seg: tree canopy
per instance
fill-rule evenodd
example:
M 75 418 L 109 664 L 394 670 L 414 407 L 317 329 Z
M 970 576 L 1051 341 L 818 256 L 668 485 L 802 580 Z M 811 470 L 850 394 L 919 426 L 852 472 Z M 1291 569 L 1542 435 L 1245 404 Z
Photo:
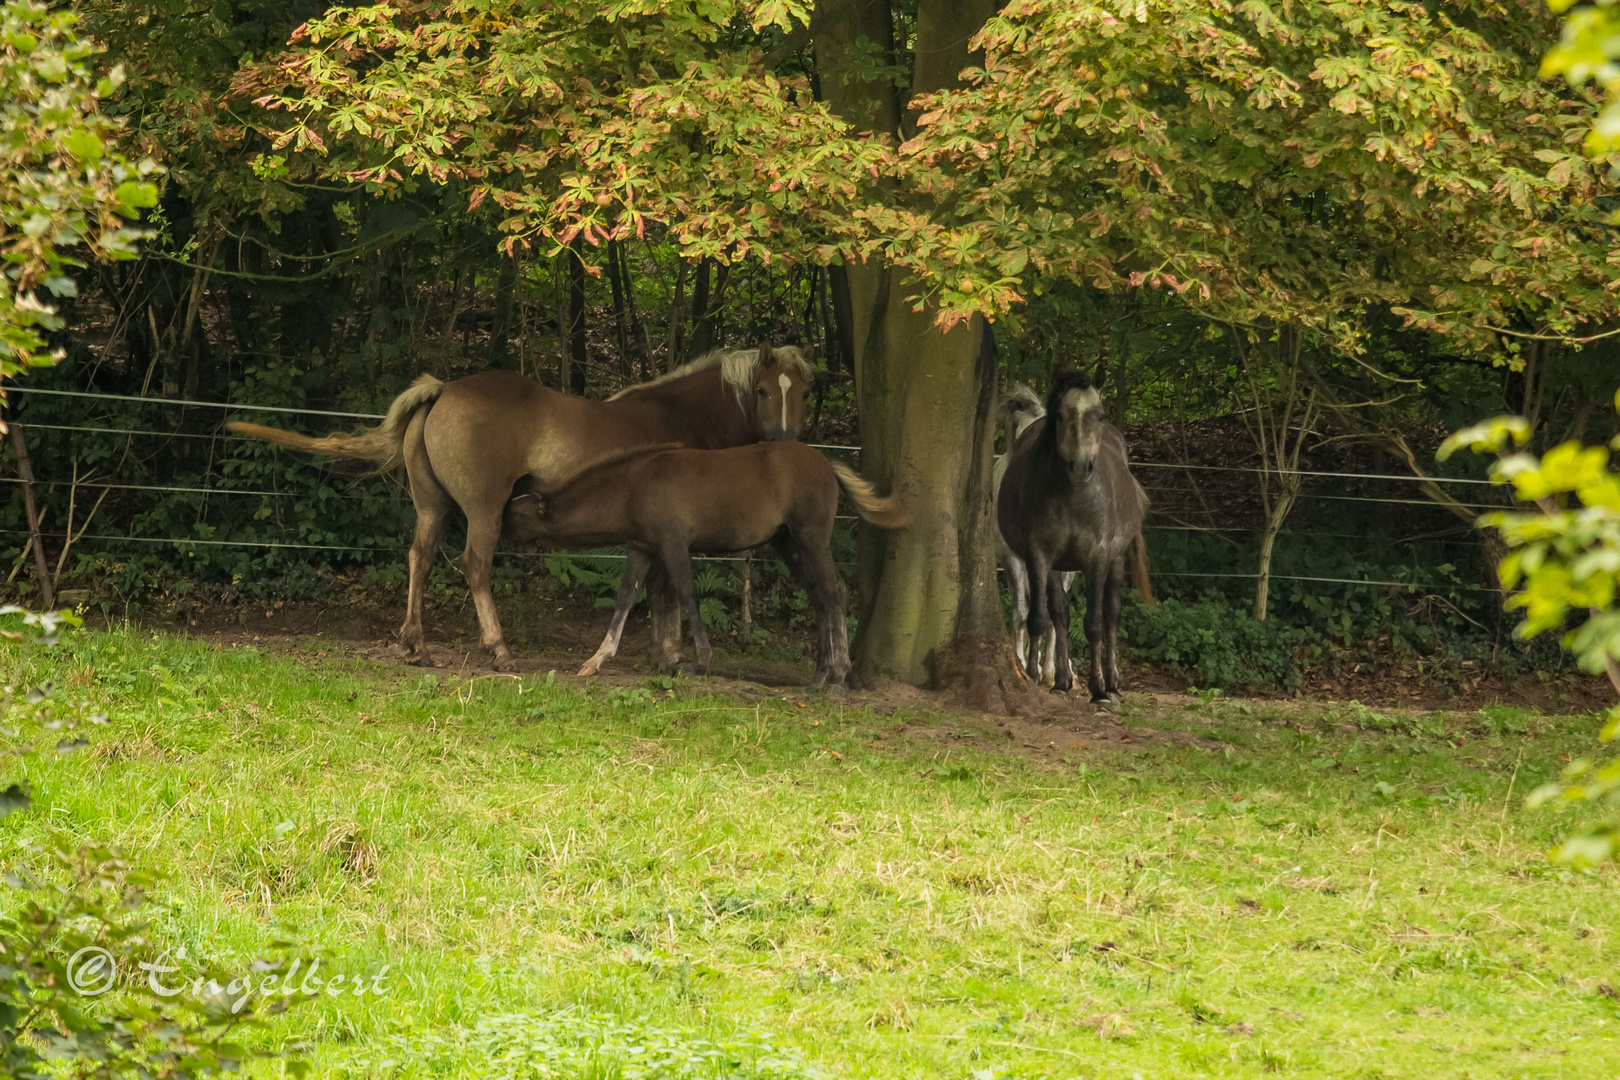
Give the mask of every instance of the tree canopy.
M 54 306 L 39 296 L 40 288 L 57 297 L 74 295 L 78 288 L 70 271 L 81 265 L 76 248 L 101 258 L 126 259 L 134 257 L 136 241 L 147 234 L 132 222 L 142 209 L 156 204 L 156 187 L 147 179 L 157 168 L 149 159 L 132 166 L 115 145 L 121 125 L 98 110 L 98 101 L 116 90 L 124 78 L 119 67 L 97 78 L 91 63 L 99 48 L 75 35 L 78 17 L 70 12 L 54 12 L 29 0 L 10 0 L 0 11 L 0 255 L 7 265 L 0 277 L 0 377 L 16 374 L 28 366 L 51 362 L 43 332 L 62 327 Z
M 1495 4 L 1337 3 L 1113 3 L 1017 0 L 980 35 L 986 60 L 967 88 L 924 101 L 919 134 L 903 148 L 906 165 L 941 199 L 966 258 L 937 267 L 945 310 L 976 310 L 1001 273 L 1017 273 L 1027 257 L 1035 280 L 1084 279 L 1104 288 L 1143 284 L 1173 288 L 1219 320 L 1308 325 L 1352 350 L 1369 308 L 1387 307 L 1412 325 L 1454 334 L 1476 349 L 1497 350 L 1499 331 L 1581 335 L 1615 315 L 1607 159 L 1589 163 L 1578 150 L 1595 105 L 1537 80 L 1537 59 L 1552 20 Z

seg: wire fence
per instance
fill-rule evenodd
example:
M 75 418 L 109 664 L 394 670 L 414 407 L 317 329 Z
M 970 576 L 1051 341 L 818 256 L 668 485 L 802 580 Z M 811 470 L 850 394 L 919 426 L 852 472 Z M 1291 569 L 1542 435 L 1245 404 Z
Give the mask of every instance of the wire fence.
M 263 412 L 292 415 L 313 415 L 368 420 L 384 420 L 384 414 L 227 402 L 211 402 L 17 386 L 8 386 L 6 393 L 37 394 L 183 408 L 208 408 L 226 411 Z M 1303 477 L 1355 481 L 1368 480 L 1419 483 L 1496 486 L 1490 479 L 1372 473 L 1352 473 L 1309 470 L 1289 470 L 1290 474 Z M 251 438 L 227 432 L 207 434 L 31 423 L 27 426 L 41 429 L 166 437 L 244 439 Z M 1277 471 L 1254 466 L 1219 465 L 1131 460 L 1131 468 L 1239 473 L 1262 475 Z M 817 449 L 857 454 L 862 450 L 855 445 L 810 443 Z M 1432 499 L 1372 500 L 1415 506 L 1434 506 Z M 1188 488 L 1163 488 L 1162 490 L 1192 491 Z
M 213 402 L 10 385 L 5 392 L 184 409 L 198 409 L 377 421 L 384 414 L 235 402 Z M 218 547 L 329 552 L 341 555 L 396 554 L 395 549 L 318 543 L 110 534 L 73 534 L 72 542 Z M 211 486 L 117 483 L 105 480 L 37 478 L 32 483 L 38 487 L 262 498 L 309 497 L 307 493 Z M 228 432 L 199 433 L 135 428 L 24 422 L 25 429 L 76 433 L 171 439 L 245 439 Z M 1313 479 L 1491 486 L 1493 481 L 1474 478 L 1297 470 L 1294 475 Z M 1332 584 L 1415 590 L 1424 587 L 1415 582 L 1271 573 L 1272 581 Z M 1441 509 L 1434 500 L 1423 498 L 1391 498 L 1306 491 L 1299 499 Z M 1258 475 L 1273 471 L 1253 466 L 1131 461 L 1131 468 Z M 1179 571 L 1155 567 L 1154 576 L 1194 580 L 1257 580 L 1259 572 Z M 1149 531 L 1219 534 L 1254 533 L 1262 530 L 1240 526 L 1221 527 L 1152 523 L 1144 527 Z M 557 557 L 623 559 L 623 553 L 595 551 L 502 551 L 505 555 L 523 558 Z M 1201 489 L 1185 486 L 1154 484 L 1154 493 L 1199 494 Z M 820 450 L 859 455 L 860 446 L 811 443 Z M 1367 541 L 1365 534 L 1310 532 L 1311 537 Z M 326 490 L 319 497 L 362 501 L 368 495 Z M 1501 509 L 1503 505 L 1457 501 L 1455 507 L 1479 511 Z M 1446 537 L 1428 535 L 1388 543 L 1446 542 Z M 703 556 L 701 561 L 741 563 L 743 556 Z M 1449 589 L 1489 592 L 1491 587 L 1448 584 Z M 67 540 L 66 534 L 41 532 L 41 538 Z M 0 477 L 6 483 L 23 484 L 21 477 Z M 28 536 L 26 532 L 0 530 L 2 534 Z M 855 517 L 841 514 L 838 520 L 855 521 Z

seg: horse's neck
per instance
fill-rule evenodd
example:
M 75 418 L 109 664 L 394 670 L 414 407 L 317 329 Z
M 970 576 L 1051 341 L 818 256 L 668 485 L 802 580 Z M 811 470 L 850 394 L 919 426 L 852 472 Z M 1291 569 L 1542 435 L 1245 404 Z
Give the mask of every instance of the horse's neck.
M 755 424 L 730 389 L 723 384 L 718 368 L 700 370 L 688 376 L 639 390 L 613 403 L 629 414 L 636 414 L 646 426 L 645 436 L 656 441 L 676 441 L 691 447 L 704 449 L 734 447 L 758 441 Z
M 628 521 L 629 486 L 624 477 L 628 465 L 592 471 L 592 475 L 546 497 L 545 510 L 539 524 L 550 544 L 609 543 L 626 528 Z

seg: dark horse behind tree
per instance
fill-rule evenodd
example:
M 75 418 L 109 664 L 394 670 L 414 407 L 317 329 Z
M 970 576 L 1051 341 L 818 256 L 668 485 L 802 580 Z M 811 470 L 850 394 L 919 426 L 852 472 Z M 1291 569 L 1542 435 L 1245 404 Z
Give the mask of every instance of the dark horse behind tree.
M 316 438 L 238 421 L 225 425 L 233 432 L 316 454 L 369 461 L 382 473 L 404 468 L 418 519 L 409 558 L 410 578 L 406 618 L 398 637 L 408 660 L 422 664 L 429 660 L 422 633 L 422 605 L 426 580 L 450 514 L 459 507 L 468 520 L 463 569 L 476 606 L 482 644 L 501 671 L 513 667 L 494 604 L 489 580 L 505 507 L 519 479 L 530 476 L 540 485 L 555 485 L 606 454 L 629 447 L 670 443 L 710 450 L 799 437 L 814 370 L 797 348 L 762 345 L 758 351 L 714 352 L 651 382 L 627 388 L 604 402 L 565 395 L 509 371 L 488 371 L 446 383 L 426 374 L 395 399 L 381 425 L 352 434 Z M 655 662 L 671 663 L 680 635 L 679 615 L 671 618 L 655 604 Z
M 831 542 L 841 485 L 863 520 L 886 529 L 903 527 L 907 516 L 896 497 L 881 498 L 855 472 L 801 443 L 775 442 L 716 451 L 676 449 L 632 450 L 612 456 L 555 489 L 540 489 L 511 501 L 506 510 L 503 535 L 511 542 L 552 546 L 626 544 L 627 560 L 609 629 L 598 652 L 581 668 L 580 675 L 593 675 L 614 653 L 643 577 L 655 562 L 662 564 L 691 624 L 700 670 L 707 671 L 712 655 L 693 589 L 691 553 L 717 554 L 749 549 L 770 541 L 779 549 L 798 583 L 807 591 L 818 621 L 815 685 L 845 685 L 850 669 L 844 609 L 845 589 L 833 560 Z
M 998 525 L 1008 551 L 1024 563 L 1029 582 L 1028 655 L 1023 658 L 1026 672 L 1040 672 L 1040 640 L 1049 627 L 1055 629 L 1058 661 L 1053 690 L 1066 693 L 1074 684 L 1068 661 L 1068 596 L 1061 579 L 1061 571 L 1083 571 L 1086 591 L 1085 629 L 1090 653 L 1089 688 L 1093 702 L 1119 702 L 1117 643 L 1127 550 L 1135 546 L 1134 583 L 1144 597 L 1150 596 L 1142 525 L 1148 498 L 1130 473 L 1123 435 L 1104 419 L 1100 395 L 1083 373 L 1067 372 L 1056 376 L 1045 401 L 1046 415 L 1029 425 L 1015 440 L 997 499 Z

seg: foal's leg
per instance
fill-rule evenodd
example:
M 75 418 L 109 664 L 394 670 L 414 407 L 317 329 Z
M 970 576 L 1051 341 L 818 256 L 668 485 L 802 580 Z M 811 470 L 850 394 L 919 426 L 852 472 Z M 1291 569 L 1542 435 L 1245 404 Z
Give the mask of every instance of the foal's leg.
M 676 671 L 681 659 L 682 617 L 678 599 L 671 587 L 667 571 L 661 562 L 654 560 L 645 580 L 651 624 L 651 637 L 649 647 L 649 660 L 654 671 Z
M 1104 689 L 1108 700 L 1116 703 L 1121 700 L 1119 689 L 1119 672 L 1117 658 L 1117 644 L 1122 604 L 1125 569 L 1123 556 L 1113 561 L 1109 568 L 1107 583 L 1104 595 Z
M 698 673 L 707 675 L 712 659 L 712 651 L 696 600 L 689 547 L 679 541 L 667 541 L 660 545 L 659 558 L 668 574 L 669 580 L 682 609 L 690 621 L 694 640 Z
M 482 647 L 493 655 L 493 665 L 496 671 L 512 671 L 516 667 L 504 639 L 491 588 L 491 577 L 494 551 L 501 531 L 503 503 L 492 507 L 468 508 L 468 536 L 463 558 L 464 572 L 477 612 Z
M 456 505 L 434 476 L 421 442 L 424 410 L 409 422 L 405 440 L 406 465 L 411 497 L 417 516 L 414 538 L 408 557 L 409 580 L 406 616 L 397 638 L 407 661 L 416 664 L 431 664 L 431 657 L 423 642 L 423 604 L 425 588 L 448 518 Z
M 1058 647 L 1055 626 L 1058 620 L 1054 619 L 1054 629 L 1049 631 L 1045 640 L 1046 654 L 1043 660 L 1043 676 L 1055 685 L 1059 668 L 1067 672 L 1068 684 L 1072 686 L 1074 679 L 1074 673 L 1067 645 L 1061 651 Z M 1065 596 L 1069 595 L 1075 575 L 1071 570 L 1056 575 Z M 1067 629 L 1069 623 L 1067 617 L 1061 624 Z
M 1027 626 L 1030 608 L 1028 575 L 1023 560 L 1009 552 L 1003 552 L 1012 604 L 1013 649 L 1015 658 L 1015 673 L 1023 678 L 1026 674 L 1024 662 L 1028 647 L 1028 633 Z
M 1050 614 L 1048 580 L 1050 576 L 1050 563 L 1038 552 L 1031 552 L 1031 558 L 1027 561 L 1029 607 L 1025 665 L 1025 675 L 1038 685 L 1041 670 L 1039 653 L 1041 640 L 1052 623 Z
M 1067 655 L 1069 648 L 1069 595 L 1065 585 L 1069 575 L 1062 573 L 1051 573 L 1048 578 L 1049 606 L 1051 614 L 1051 627 L 1049 631 L 1052 643 L 1052 651 L 1049 655 Z M 1054 665 L 1052 692 L 1067 694 L 1073 688 L 1073 676 L 1067 665 Z
M 847 596 L 827 539 L 817 544 L 806 544 L 801 547 L 797 561 L 800 565 L 798 575 L 816 613 L 818 635 L 817 668 L 812 687 L 829 686 L 846 687 L 851 666 L 848 650 L 848 637 L 844 609 Z
M 816 674 L 811 686 L 820 686 L 827 681 L 833 656 L 832 624 L 824 613 L 825 601 L 818 598 L 818 584 L 813 553 L 818 546 L 816 540 L 807 540 L 788 531 L 779 534 L 773 541 L 773 546 L 783 560 L 795 584 L 805 592 L 815 612 L 817 621 L 817 633 L 814 644 L 813 658 Z M 830 535 L 818 545 L 828 548 L 828 558 L 830 562 Z M 832 571 L 841 589 L 842 584 L 834 565 Z M 841 591 L 838 610 L 842 619 Z M 847 660 L 847 633 L 844 653 Z
M 637 591 L 648 570 L 651 560 L 650 555 L 633 547 L 627 547 L 626 563 L 617 593 L 615 608 L 608 630 L 598 650 L 579 670 L 578 676 L 595 676 L 605 661 L 615 656 L 625 623 L 634 604 Z
M 1086 599 L 1085 629 L 1089 656 L 1089 672 L 1088 681 L 1092 702 L 1108 701 L 1103 666 L 1103 654 L 1105 634 L 1105 599 L 1110 565 L 1100 560 L 1090 560 L 1085 571 Z

